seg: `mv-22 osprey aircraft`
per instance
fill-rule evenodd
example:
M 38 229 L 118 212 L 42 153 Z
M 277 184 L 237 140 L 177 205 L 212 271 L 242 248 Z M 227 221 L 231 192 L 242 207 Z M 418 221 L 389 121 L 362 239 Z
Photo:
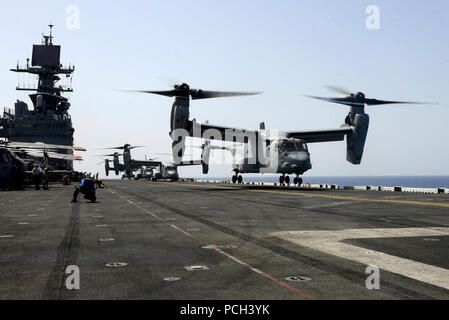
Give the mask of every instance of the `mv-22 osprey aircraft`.
M 101 156 L 104 157 L 113 157 L 113 167 L 110 167 L 110 160 L 105 158 L 105 170 L 106 176 L 109 176 L 109 172 L 113 170 L 117 176 L 120 172 L 124 172 L 122 179 L 127 178 L 129 179 L 134 178 L 134 171 L 140 170 L 144 167 L 155 169 L 153 173 L 153 180 L 168 180 L 177 181 L 179 178 L 177 167 L 180 166 L 203 165 L 203 173 L 207 174 L 208 166 L 204 163 L 196 161 L 187 161 L 176 164 L 169 162 L 154 161 L 156 159 L 142 160 L 133 160 L 131 154 L 131 150 L 142 147 L 144 146 L 131 146 L 130 144 L 126 144 L 121 147 L 105 148 L 108 149 L 114 149 L 123 150 L 123 153 L 116 152 L 112 154 Z M 119 156 L 123 156 L 123 164 L 120 164 Z
M 104 155 L 100 157 L 113 157 L 113 168 L 109 165 L 111 160 L 105 158 L 105 170 L 106 176 L 109 176 L 109 171 L 113 170 L 117 176 L 120 172 L 124 172 L 122 179 L 126 178 L 130 179 L 134 177 L 133 172 L 139 169 L 144 166 L 149 166 L 149 162 L 147 161 L 133 160 L 131 154 L 131 150 L 142 147 L 144 146 L 132 146 L 129 144 L 125 144 L 124 146 L 108 148 L 104 148 L 107 149 L 122 150 L 122 153 L 116 152 L 112 154 Z M 121 156 L 123 156 L 123 164 L 121 164 L 119 158 Z
M 302 180 L 299 176 L 312 168 L 308 147 L 308 143 L 343 141 L 346 135 L 347 149 L 347 161 L 355 165 L 361 164 L 369 123 L 369 116 L 365 112 L 365 106 L 373 106 L 389 104 L 416 104 L 420 102 L 406 102 L 369 99 L 361 92 L 353 93 L 334 87 L 330 87 L 344 96 L 336 98 L 309 97 L 335 103 L 346 105 L 350 107 L 350 111 L 345 120 L 344 124 L 337 128 L 321 130 L 284 132 L 276 130 L 265 130 L 265 124 L 261 125 L 260 130 L 248 130 L 200 123 L 190 120 L 190 100 L 238 96 L 243 96 L 259 94 L 258 92 L 230 92 L 208 91 L 190 88 L 188 84 L 174 85 L 173 90 L 163 91 L 132 91 L 137 92 L 154 94 L 175 98 L 171 113 L 171 125 L 172 149 L 175 162 L 182 161 L 185 148 L 185 138 L 189 137 L 243 144 L 247 147 L 239 163 L 234 163 L 233 167 L 234 175 L 231 181 L 242 183 L 243 179 L 240 174 L 249 173 L 281 173 L 279 183 L 291 183 L 288 175 L 295 174 L 294 184 L 302 184 Z M 215 148 L 203 144 L 203 162 L 208 161 L 210 151 Z

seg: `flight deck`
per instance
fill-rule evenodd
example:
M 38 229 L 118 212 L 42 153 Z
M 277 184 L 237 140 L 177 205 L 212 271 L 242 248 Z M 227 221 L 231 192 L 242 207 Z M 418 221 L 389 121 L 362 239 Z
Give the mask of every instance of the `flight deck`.
M 70 203 L 74 186 L 52 185 L 50 191 L 0 191 L 0 299 L 76 299 L 225 300 L 316 300 L 339 299 L 449 299 L 449 195 L 349 190 L 288 188 L 276 186 L 236 185 L 220 183 L 123 181 L 105 181 L 109 188 L 97 190 L 98 203 L 90 203 L 80 197 L 79 203 Z M 79 289 L 70 290 L 67 285 L 70 265 L 79 269 Z M 373 268 L 379 269 L 378 287 L 368 286 Z

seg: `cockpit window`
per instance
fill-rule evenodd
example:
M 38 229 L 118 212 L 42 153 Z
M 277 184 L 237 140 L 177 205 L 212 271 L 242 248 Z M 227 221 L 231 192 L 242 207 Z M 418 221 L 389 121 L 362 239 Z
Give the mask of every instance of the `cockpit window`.
M 282 141 L 280 148 L 280 152 L 293 152 L 297 151 L 296 149 L 296 145 L 291 141 L 284 141 L 283 143 Z
M 306 152 L 307 150 L 307 144 L 303 141 L 283 141 L 280 146 L 279 148 L 279 152 L 283 153 L 284 152 Z

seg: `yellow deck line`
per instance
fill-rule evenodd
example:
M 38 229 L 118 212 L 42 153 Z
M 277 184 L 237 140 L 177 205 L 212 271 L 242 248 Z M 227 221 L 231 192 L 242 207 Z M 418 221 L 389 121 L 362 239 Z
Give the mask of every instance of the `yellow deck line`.
M 263 190 L 245 189 L 241 189 L 246 191 L 262 193 L 268 193 L 286 195 L 300 196 L 307 197 L 312 197 L 344 200 L 361 201 L 381 203 L 398 204 L 414 205 L 423 206 L 429 206 L 438 207 L 449 208 L 449 203 L 431 202 L 416 201 L 406 200 L 384 199 L 377 199 L 360 197 L 346 196 L 333 195 L 325 194 L 317 194 L 300 192 L 288 191 L 290 192 L 275 190 Z M 240 189 L 236 187 L 216 186 L 212 185 L 208 184 L 209 185 L 187 184 L 179 183 L 175 185 L 189 186 L 203 188 L 226 189 L 233 189 L 237 190 Z

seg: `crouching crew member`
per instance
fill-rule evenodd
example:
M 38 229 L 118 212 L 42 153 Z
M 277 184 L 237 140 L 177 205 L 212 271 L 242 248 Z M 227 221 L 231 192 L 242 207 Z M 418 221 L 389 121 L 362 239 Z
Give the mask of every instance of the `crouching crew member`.
M 92 202 L 96 202 L 96 193 L 95 184 L 93 180 L 89 177 L 83 179 L 80 185 L 76 187 L 73 196 L 73 200 L 70 202 L 77 202 L 77 198 L 80 191 L 83 195 L 84 193 L 84 198 L 89 200 Z
M 71 183 L 69 175 L 64 175 L 62 179 L 62 184 L 65 185 L 70 185 Z

